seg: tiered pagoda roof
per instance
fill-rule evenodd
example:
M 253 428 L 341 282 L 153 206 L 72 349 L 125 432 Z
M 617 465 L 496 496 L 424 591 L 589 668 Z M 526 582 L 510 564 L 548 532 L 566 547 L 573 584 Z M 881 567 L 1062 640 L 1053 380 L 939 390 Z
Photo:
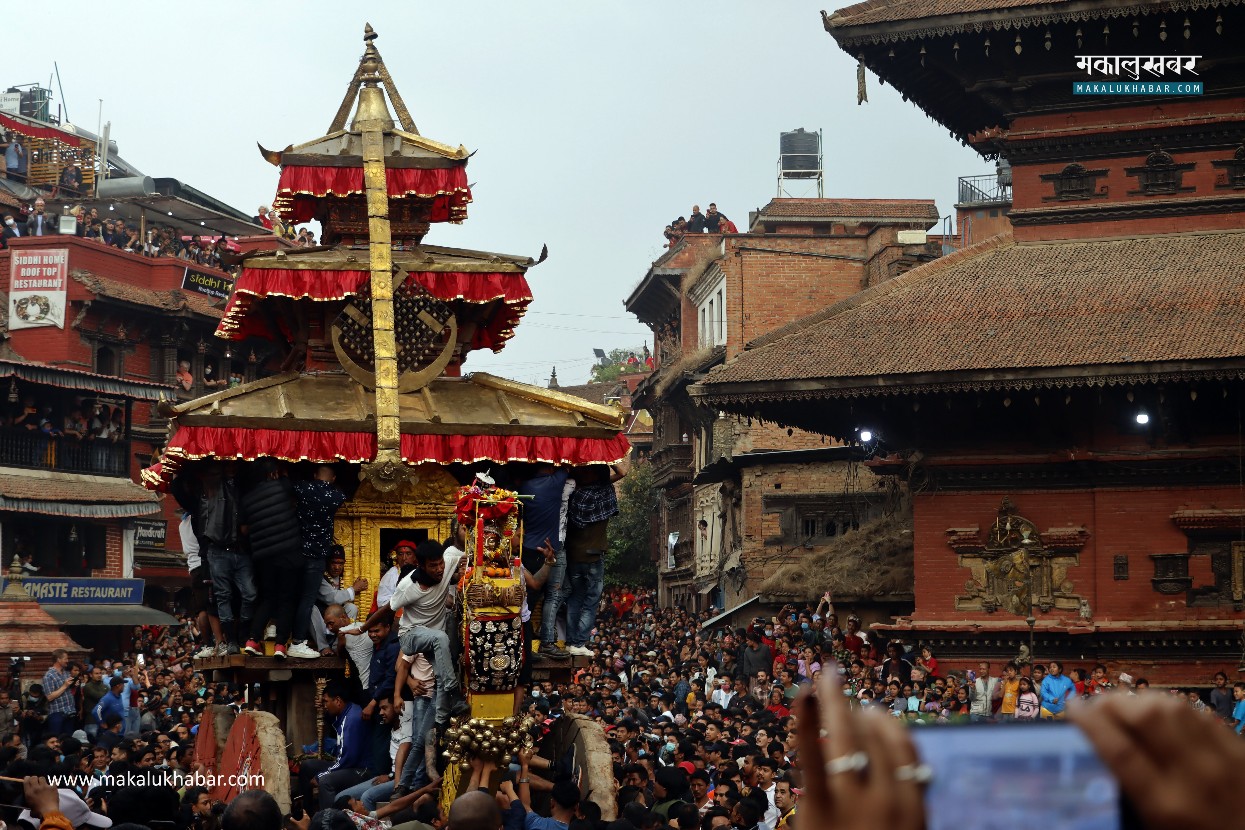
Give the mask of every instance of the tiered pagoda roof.
M 397 484 L 391 472 L 422 463 L 467 464 L 478 462 L 542 461 L 577 465 L 620 461 L 630 450 L 619 411 L 551 391 L 479 373 L 460 378 L 463 358 L 473 349 L 502 350 L 532 298 L 524 273 L 542 259 L 422 244 L 431 223 L 463 221 L 470 196 L 465 173 L 468 151 L 420 136 L 374 44 L 375 33 L 367 27 L 365 52 L 327 135 L 275 153 L 260 148 L 266 159 L 282 168 L 275 206 L 289 222 L 320 221 L 322 247 L 257 252 L 247 255 L 216 335 L 225 339 L 266 338 L 289 346 L 284 373 L 163 410 L 176 427 L 161 462 L 143 473 L 144 484 L 159 489 L 185 460 L 269 457 L 294 461 L 362 463 L 364 476 L 384 492 Z M 392 119 L 386 93 L 400 123 Z

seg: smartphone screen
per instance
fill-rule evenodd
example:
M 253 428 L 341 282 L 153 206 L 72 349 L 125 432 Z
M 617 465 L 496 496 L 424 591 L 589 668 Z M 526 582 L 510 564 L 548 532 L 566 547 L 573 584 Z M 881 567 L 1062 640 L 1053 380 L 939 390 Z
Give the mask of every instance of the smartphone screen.
M 909 729 L 923 762 L 933 769 L 933 777 L 926 791 L 927 830 L 972 830 L 976 828 L 1012 827 L 1091 828 L 1095 830 L 1122 830 L 1119 786 L 1082 733 L 1073 724 L 1044 722 L 1036 724 L 994 724 L 916 727 Z

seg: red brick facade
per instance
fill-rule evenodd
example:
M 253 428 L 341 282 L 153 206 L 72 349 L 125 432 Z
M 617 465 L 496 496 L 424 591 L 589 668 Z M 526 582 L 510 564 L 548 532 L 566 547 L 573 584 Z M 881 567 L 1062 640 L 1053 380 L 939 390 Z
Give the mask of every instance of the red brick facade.
M 818 503 L 821 511 L 855 510 L 857 524 L 863 519 L 843 462 L 749 466 L 731 473 L 738 499 L 724 507 L 720 480 L 691 485 L 692 476 L 716 462 L 758 452 L 819 450 L 835 444 L 822 435 L 717 414 L 692 406 L 685 395 L 686 377 L 733 357 L 759 337 L 898 274 L 916 262 L 936 256 L 926 244 L 899 244 L 899 230 L 927 230 L 938 218 L 933 203 L 919 200 L 845 200 L 777 199 L 753 217 L 748 234 L 690 234 L 657 262 L 627 304 L 654 332 L 662 365 L 637 391 L 637 405 L 649 409 L 655 423 L 653 453 L 657 484 L 663 493 L 655 534 L 661 601 L 665 604 L 704 608 L 711 602 L 731 607 L 756 595 L 765 579 L 781 566 L 808 553 L 798 528 L 798 510 L 767 508 L 765 495 L 787 479 L 787 494 L 804 494 L 803 504 Z M 707 542 L 695 524 L 698 518 L 729 521 L 730 533 Z M 659 283 L 663 281 L 678 294 L 658 312 Z M 674 568 L 669 567 L 668 539 L 678 532 Z

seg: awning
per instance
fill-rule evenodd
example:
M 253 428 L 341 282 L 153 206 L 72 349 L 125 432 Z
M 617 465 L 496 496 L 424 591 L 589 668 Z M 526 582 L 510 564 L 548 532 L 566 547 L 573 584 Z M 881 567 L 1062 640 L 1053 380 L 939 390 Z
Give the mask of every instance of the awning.
M 0 510 L 18 513 L 34 513 L 72 518 L 111 519 L 159 514 L 161 506 L 157 495 L 124 478 L 70 474 L 39 470 L 7 471 L 0 475 Z
M 139 400 L 156 401 L 173 397 L 173 387 L 165 384 L 122 379 L 81 370 L 9 360 L 0 360 L 0 378 L 15 377 L 29 382 L 106 395 L 130 397 Z
M 174 626 L 182 624 L 177 618 L 156 609 L 141 605 L 57 605 L 47 604 L 39 607 L 65 626 L 113 626 L 158 625 Z
M 761 599 L 761 595 L 757 595 L 735 607 L 712 618 L 701 624 L 700 629 L 710 628 L 731 617 L 738 612 L 756 603 Z
M 713 583 L 706 585 L 698 590 L 698 595 L 705 595 L 710 593 L 718 587 L 716 583 Z

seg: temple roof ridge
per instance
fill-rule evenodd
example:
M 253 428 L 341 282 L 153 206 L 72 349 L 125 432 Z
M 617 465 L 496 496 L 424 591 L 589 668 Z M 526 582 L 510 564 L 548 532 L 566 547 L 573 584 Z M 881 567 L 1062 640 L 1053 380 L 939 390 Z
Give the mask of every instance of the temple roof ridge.
M 260 146 L 261 155 L 275 166 L 291 163 L 308 164 L 313 156 L 322 156 L 326 161 L 360 156 L 359 140 L 363 126 L 379 123 L 386 138 L 386 156 L 414 156 L 429 155 L 456 162 L 465 161 L 471 153 L 462 145 L 454 146 L 425 137 L 419 131 L 374 42 L 378 36 L 368 23 L 364 31 L 365 49 L 337 112 L 325 135 L 296 145 L 291 144 L 281 151 L 272 151 Z M 397 116 L 397 125 L 393 121 L 390 104 Z M 287 153 L 295 158 L 286 160 Z

